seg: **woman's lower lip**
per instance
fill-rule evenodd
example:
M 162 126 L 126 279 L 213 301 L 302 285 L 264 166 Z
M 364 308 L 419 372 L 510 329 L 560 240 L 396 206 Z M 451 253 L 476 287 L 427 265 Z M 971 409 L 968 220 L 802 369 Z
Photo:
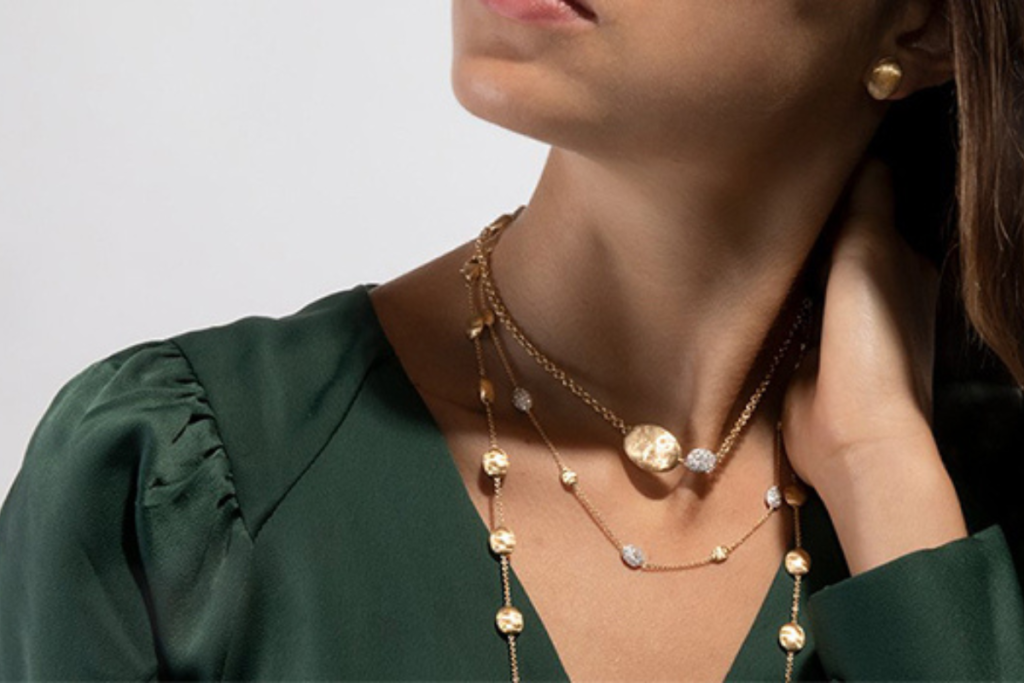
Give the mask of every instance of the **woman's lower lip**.
M 585 24 L 594 23 L 581 15 L 567 3 L 562 0 L 480 0 L 484 5 L 498 14 L 509 18 L 525 22 L 565 24 L 570 25 L 574 23 Z

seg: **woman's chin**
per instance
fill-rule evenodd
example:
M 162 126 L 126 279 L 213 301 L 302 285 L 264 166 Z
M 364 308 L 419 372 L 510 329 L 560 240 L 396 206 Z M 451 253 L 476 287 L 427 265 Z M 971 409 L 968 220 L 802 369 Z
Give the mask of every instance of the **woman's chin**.
M 452 92 L 458 103 L 471 115 L 505 129 L 531 138 L 543 143 L 568 148 L 586 147 L 587 137 L 601 137 L 587 133 L 593 127 L 586 122 L 594 117 L 582 106 L 583 98 L 570 94 L 553 78 L 546 80 L 522 73 L 526 65 L 512 64 L 491 59 L 478 58 L 458 61 L 451 71 Z

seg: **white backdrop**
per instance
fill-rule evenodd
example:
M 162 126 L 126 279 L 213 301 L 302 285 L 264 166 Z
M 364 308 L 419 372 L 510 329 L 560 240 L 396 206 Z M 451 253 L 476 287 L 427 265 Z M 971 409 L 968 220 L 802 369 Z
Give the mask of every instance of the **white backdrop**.
M 451 36 L 449 0 L 0 0 L 0 407 L 0 495 L 7 496 L 33 428 L 60 386 L 90 363 L 131 344 L 254 314 L 284 315 L 321 296 L 364 281 L 383 282 L 476 235 L 480 226 L 529 199 L 546 154 L 546 146 L 472 117 L 457 104 L 450 87 Z

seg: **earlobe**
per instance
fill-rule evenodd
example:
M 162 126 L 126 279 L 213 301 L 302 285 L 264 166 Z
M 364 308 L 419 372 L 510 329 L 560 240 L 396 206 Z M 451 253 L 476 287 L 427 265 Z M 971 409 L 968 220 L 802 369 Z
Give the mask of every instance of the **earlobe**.
M 907 97 L 920 90 L 944 84 L 953 79 L 955 72 L 951 27 L 946 0 L 914 0 L 907 3 L 898 18 L 890 27 L 891 31 L 884 42 L 882 56 L 873 63 L 864 79 L 865 86 L 872 97 L 878 100 L 897 100 Z

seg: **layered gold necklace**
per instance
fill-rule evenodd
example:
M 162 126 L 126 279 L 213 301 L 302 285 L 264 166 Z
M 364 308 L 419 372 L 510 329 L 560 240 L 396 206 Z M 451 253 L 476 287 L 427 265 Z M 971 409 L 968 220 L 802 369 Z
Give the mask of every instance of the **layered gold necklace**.
M 533 343 L 512 316 L 502 298 L 490 265 L 490 256 L 503 230 L 518 217 L 524 209 L 524 204 L 509 214 L 507 220 L 499 220 L 486 227 L 475 242 L 475 252 L 471 268 L 476 275 L 488 306 L 483 315 L 499 319 L 512 337 L 531 358 L 544 370 L 623 435 L 623 450 L 631 462 L 645 471 L 658 473 L 673 470 L 681 461 L 689 471 L 706 474 L 715 470 L 733 448 L 741 432 L 752 416 L 770 383 L 779 363 L 789 349 L 796 331 L 802 324 L 811 307 L 811 299 L 805 298 L 788 334 L 773 357 L 763 378 L 747 402 L 743 410 L 717 450 L 700 447 L 692 449 L 684 458 L 678 438 L 667 428 L 652 423 L 628 424 L 611 409 L 605 406 Z M 528 404 L 533 398 L 524 390 L 519 388 L 513 398 L 517 405 Z M 478 315 L 471 323 L 471 328 L 479 333 L 489 321 Z
M 515 683 L 520 680 L 516 639 L 525 627 L 522 613 L 513 605 L 510 580 L 510 557 L 518 542 L 516 535 L 506 524 L 502 492 L 511 463 L 508 453 L 499 446 L 493 410 L 497 390 L 487 373 L 481 338 L 486 330 L 511 387 L 510 399 L 515 409 L 526 415 L 553 457 L 561 484 L 572 493 L 618 552 L 621 559 L 630 569 L 644 571 L 676 571 L 725 562 L 734 550 L 752 535 L 784 502 L 793 508 L 795 547 L 786 554 L 785 567 L 794 580 L 794 593 L 789 620 L 779 628 L 778 642 L 786 656 L 785 681 L 790 681 L 795 653 L 804 647 L 805 634 L 798 622 L 799 598 L 802 577 L 810 570 L 810 558 L 802 544 L 799 512 L 806 495 L 794 473 L 790 472 L 791 483 L 782 488 L 782 454 L 781 423 L 776 422 L 774 443 L 775 475 L 773 484 L 766 490 L 763 501 L 767 509 L 749 530 L 731 543 L 717 545 L 703 558 L 686 562 L 665 564 L 649 562 L 640 547 L 622 541 L 584 491 L 578 473 L 568 465 L 543 428 L 535 413 L 532 395 L 518 381 L 494 325 L 499 317 L 512 334 L 526 339 L 501 301 L 490 275 L 489 254 L 502 230 L 526 207 L 520 206 L 515 212 L 504 214 L 483 229 L 477 239 L 475 253 L 461 268 L 468 292 L 470 314 L 467 335 L 474 345 L 479 375 L 478 396 L 485 409 L 490 445 L 482 457 L 482 466 L 494 485 L 493 517 L 488 541 L 490 549 L 499 562 L 502 586 L 502 604 L 495 616 L 496 629 L 507 640 L 511 679 Z M 785 342 L 773 359 L 769 371 L 747 406 L 736 434 L 748 420 L 810 305 L 805 299 L 804 307 Z M 527 341 L 537 353 L 529 353 L 568 388 L 593 407 L 600 405 L 577 385 L 562 371 Z M 806 347 L 804 341 L 794 367 L 798 366 Z M 734 438 L 726 444 L 731 448 Z

